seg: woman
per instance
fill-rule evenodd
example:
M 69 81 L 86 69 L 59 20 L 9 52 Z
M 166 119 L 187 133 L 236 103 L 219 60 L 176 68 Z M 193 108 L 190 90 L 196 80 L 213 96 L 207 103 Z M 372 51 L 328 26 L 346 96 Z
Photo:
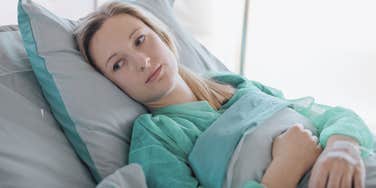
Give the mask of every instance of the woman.
M 161 23 L 152 16 L 138 8 L 124 3 L 115 2 L 104 5 L 94 12 L 90 14 L 81 22 L 76 30 L 76 39 L 81 53 L 88 62 L 132 98 L 145 106 L 150 113 L 139 116 L 134 122 L 129 159 L 129 163 L 139 163 L 143 168 L 149 187 L 196 187 L 200 185 L 190 167 L 187 157 L 199 135 L 251 87 L 256 87 L 261 91 L 270 95 L 283 99 L 283 95 L 276 90 L 234 74 L 220 75 L 214 79 L 206 78 L 196 75 L 178 63 L 179 60 L 172 37 Z M 313 121 L 320 133 L 320 145 L 324 147 L 323 153 L 317 145 L 317 139 L 307 130 L 298 125 L 294 126 L 276 138 L 273 144 L 273 158 L 260 183 L 251 180 L 244 186 L 253 187 L 296 187 L 300 179 L 308 169 L 313 168 L 309 186 L 313 188 L 327 187 L 349 187 L 353 184 L 357 188 L 364 187 L 365 175 L 365 169 L 361 156 L 360 146 L 372 150 L 372 134 L 357 115 L 348 110 L 338 107 L 333 108 L 321 105 L 312 104 L 316 107 L 320 107 L 326 111 L 317 115 L 311 108 L 296 108 L 297 111 Z M 286 178 L 283 170 L 289 168 L 289 174 Z

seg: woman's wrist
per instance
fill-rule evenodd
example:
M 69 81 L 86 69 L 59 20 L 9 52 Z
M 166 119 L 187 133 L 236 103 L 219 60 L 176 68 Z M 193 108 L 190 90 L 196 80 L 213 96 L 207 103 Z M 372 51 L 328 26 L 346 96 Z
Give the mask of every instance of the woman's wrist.
M 295 165 L 294 162 L 288 160 L 284 160 L 277 158 L 271 162 L 262 179 L 262 184 L 263 184 L 268 188 L 280 187 L 289 188 L 294 188 L 298 185 L 299 181 L 304 174 L 304 170 L 300 169 L 299 169 L 298 165 Z M 288 176 L 286 173 L 287 169 L 288 171 Z
M 352 137 L 341 135 L 333 135 L 331 136 L 330 136 L 327 142 L 326 148 L 324 149 L 337 149 L 346 148 L 350 148 L 350 147 L 360 153 L 360 145 L 357 140 L 353 139 Z

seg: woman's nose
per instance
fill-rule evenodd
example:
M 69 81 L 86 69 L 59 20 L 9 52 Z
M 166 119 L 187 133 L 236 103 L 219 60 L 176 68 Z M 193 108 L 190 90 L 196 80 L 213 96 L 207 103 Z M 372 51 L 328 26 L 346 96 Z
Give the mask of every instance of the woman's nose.
M 146 68 L 150 67 L 150 57 L 144 54 L 134 54 L 133 59 L 134 65 L 137 71 L 141 71 L 141 72 L 145 70 Z

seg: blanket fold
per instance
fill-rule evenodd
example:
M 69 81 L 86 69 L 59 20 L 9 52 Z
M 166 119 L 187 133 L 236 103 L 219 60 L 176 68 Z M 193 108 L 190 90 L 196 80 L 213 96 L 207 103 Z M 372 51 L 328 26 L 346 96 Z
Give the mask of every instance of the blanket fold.
M 252 130 L 274 114 L 279 111 L 287 107 L 289 103 L 285 101 L 258 91 L 250 91 L 244 95 L 225 112 L 198 138 L 189 156 L 189 161 L 196 176 L 200 182 L 204 187 L 217 188 L 222 187 L 227 172 L 227 168 L 233 153 L 243 134 L 248 130 Z

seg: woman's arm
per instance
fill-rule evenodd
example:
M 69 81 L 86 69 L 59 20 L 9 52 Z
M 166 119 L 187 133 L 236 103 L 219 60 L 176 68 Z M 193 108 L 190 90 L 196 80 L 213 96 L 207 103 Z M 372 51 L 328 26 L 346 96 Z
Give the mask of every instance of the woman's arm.
M 308 97 L 292 100 L 286 99 L 281 91 L 264 85 L 256 81 L 248 80 L 248 79 L 237 74 L 227 73 L 216 73 L 208 74 L 208 76 L 220 81 L 227 81 L 234 85 L 237 85 L 238 89 L 245 88 L 249 88 L 250 90 L 257 89 L 267 94 L 287 101 L 292 103 L 292 108 L 296 111 L 304 116 L 312 122 L 317 129 L 318 134 L 321 146 L 326 150 L 320 155 L 327 155 L 329 148 L 333 148 L 328 140 L 338 140 L 334 139 L 339 135 L 343 138 L 346 138 L 344 142 L 350 144 L 354 141 L 360 145 L 361 152 L 361 156 L 364 157 L 368 156 L 373 150 L 373 146 L 374 142 L 372 133 L 360 117 L 351 110 L 340 107 L 332 107 L 325 105 L 315 103 L 314 99 L 312 97 Z M 360 157 L 359 152 L 356 157 Z M 333 141 L 332 143 L 338 143 Z
M 152 129 L 158 130 L 158 127 L 151 121 L 146 122 L 148 118 L 141 119 L 137 118 L 134 124 L 132 132 L 131 144 L 129 154 L 129 163 L 138 163 L 143 169 L 146 179 L 148 187 L 156 188 L 175 187 L 197 188 L 199 186 L 199 182 L 195 178 L 191 169 L 186 163 L 163 144 L 164 141 L 160 139 L 161 135 L 149 130 Z
M 300 169 L 298 165 L 295 164 L 288 160 L 282 159 L 283 158 L 279 159 L 273 160 L 272 161 L 266 170 L 262 179 L 260 183 L 253 180 L 251 180 L 245 183 L 245 185 L 241 188 L 281 188 L 279 187 L 288 188 L 296 188 L 301 177 L 302 170 Z M 286 170 L 287 170 L 288 168 L 288 174 Z
M 325 105 L 315 103 L 313 98 L 307 97 L 299 99 L 291 100 L 285 99 L 281 91 L 264 85 L 258 82 L 248 80 L 249 84 L 253 84 L 263 92 L 270 95 L 292 102 L 294 110 L 295 110 L 307 118 L 311 120 L 316 127 L 318 131 L 319 138 L 321 146 L 324 148 L 326 147 L 328 140 L 332 135 L 342 135 L 352 139 L 358 143 L 362 149 L 361 154 L 362 157 L 365 157 L 369 155 L 369 153 L 373 151 L 373 146 L 374 142 L 372 133 L 367 126 L 359 116 L 355 113 L 352 110 L 337 106 L 338 107 L 332 107 Z
M 312 166 L 322 151 L 321 147 L 317 143 L 317 137 L 312 135 L 311 131 L 304 128 L 302 125 L 296 124 L 280 135 L 275 138 L 273 142 L 272 151 L 272 160 L 271 164 L 268 168 L 265 173 L 262 181 L 268 188 L 281 187 L 289 188 L 293 188 L 297 187 L 299 181 L 303 176 Z
M 300 180 L 304 175 L 312 166 L 322 151 L 321 147 L 317 143 L 317 137 L 313 136 L 310 130 L 304 129 L 303 125 L 296 124 L 280 135 L 273 140 L 272 153 L 272 161 L 269 165 L 264 174 L 261 181 L 262 185 L 268 188 L 296 188 Z M 259 184 L 257 184 L 253 181 L 248 181 L 243 188 L 254 188 L 263 187 Z
M 327 186 L 332 188 L 351 187 L 353 184 L 355 188 L 361 188 L 365 187 L 365 169 L 363 161 L 360 156 L 359 145 L 355 140 L 346 136 L 338 135 L 334 135 L 329 138 L 326 148 L 315 164 L 312 170 L 311 177 L 309 181 L 309 188 L 323 188 Z
M 333 135 L 328 139 L 327 146 L 328 148 L 332 148 L 335 142 L 340 141 L 345 141 L 350 143 L 357 152 L 360 152 L 359 145 L 359 143 L 354 139 L 353 138 L 341 135 Z
M 294 104 L 294 109 L 301 114 L 310 119 L 317 128 L 320 139 L 320 143 L 324 150 L 313 167 L 309 184 L 309 188 L 323 188 L 327 185 L 334 188 L 353 185 L 357 188 L 364 188 L 365 180 L 365 168 L 364 163 L 361 157 L 366 158 L 373 150 L 374 139 L 371 132 L 360 117 L 351 110 L 340 107 L 331 107 L 324 105 L 314 103 L 313 98 L 305 98 L 298 100 L 287 100 Z M 282 92 L 258 83 L 255 83 L 262 92 L 284 99 Z
M 277 159 L 278 160 L 273 160 L 263 176 L 261 183 L 267 187 L 268 188 L 276 188 L 280 187 L 287 188 L 296 188 L 300 179 L 302 176 L 301 171 L 303 171 L 297 167 L 299 166 L 290 161 L 283 160 Z

